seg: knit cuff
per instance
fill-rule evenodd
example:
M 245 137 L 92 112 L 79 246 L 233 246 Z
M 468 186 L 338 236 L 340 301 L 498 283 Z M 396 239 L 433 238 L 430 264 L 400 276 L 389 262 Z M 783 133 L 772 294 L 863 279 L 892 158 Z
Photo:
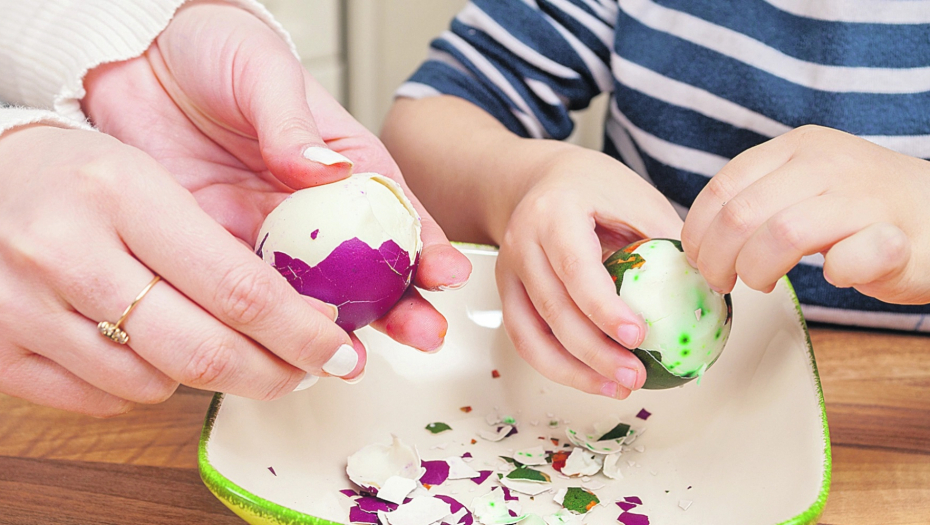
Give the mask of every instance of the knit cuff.
M 53 110 L 77 123 L 86 121 L 79 102 L 85 95 L 83 80 L 88 71 L 102 64 L 127 60 L 142 55 L 156 38 L 167 26 L 175 14 L 188 0 L 82 0 L 78 2 L 71 0 L 0 0 L 4 13 L 0 22 L 0 99 L 25 106 Z M 262 20 L 286 41 L 296 56 L 296 48 L 287 32 L 257 0 L 225 0 L 230 4 L 243 8 Z

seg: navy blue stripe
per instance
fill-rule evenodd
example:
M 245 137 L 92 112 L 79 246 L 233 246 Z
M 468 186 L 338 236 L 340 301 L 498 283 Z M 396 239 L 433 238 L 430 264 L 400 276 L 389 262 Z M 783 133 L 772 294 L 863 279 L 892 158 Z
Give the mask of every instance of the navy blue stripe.
M 514 70 L 524 76 L 529 76 L 529 72 L 534 72 L 532 77 L 550 85 L 553 90 L 569 100 L 569 109 L 575 110 L 587 107 L 590 100 L 600 92 L 595 79 L 585 62 L 550 22 L 544 19 L 542 12 L 530 8 L 521 2 L 478 1 L 472 2 L 494 19 L 511 35 L 541 55 L 579 74 L 580 79 L 564 79 L 544 72 L 515 54 L 486 33 L 480 27 L 474 28 L 456 20 L 451 24 L 453 31 L 478 49 L 502 70 Z M 558 23 L 563 25 L 587 47 L 593 48 L 604 64 L 609 64 L 610 51 L 593 33 L 563 12 L 550 8 L 548 14 Z
M 770 139 L 770 137 L 711 118 L 692 110 L 669 104 L 615 82 L 615 99 L 619 109 L 635 126 L 655 136 L 672 143 L 715 154 L 729 159 L 750 148 Z
M 459 97 L 477 105 L 503 124 L 508 129 L 519 136 L 526 137 L 530 135 L 519 120 L 512 114 L 498 91 L 489 89 L 484 85 L 460 71 L 444 63 L 433 61 L 427 61 L 420 66 L 411 77 L 409 81 L 422 83 L 430 86 L 445 94 Z
M 930 107 L 930 92 L 911 94 L 875 94 L 826 92 L 803 87 L 761 70 L 669 34 L 653 30 L 621 12 L 616 33 L 616 47 L 629 60 L 666 76 L 700 88 L 792 127 L 808 124 L 818 124 L 860 135 L 913 135 L 930 134 L 930 113 L 914 109 Z
M 584 46 L 593 51 L 604 64 L 605 68 L 609 69 L 611 50 L 590 28 L 545 0 L 537 0 L 541 10 L 576 37 Z M 589 11 L 584 3 L 570 0 L 572 4 Z M 528 29 L 530 34 L 535 33 L 534 28 L 523 28 L 522 32 L 526 33 Z M 612 20 L 605 24 L 611 28 L 614 21 Z M 592 12 L 592 17 L 604 21 Z M 491 3 L 503 3 L 497 0 Z M 560 39 L 564 40 L 560 35 Z
M 669 199 L 686 207 L 690 207 L 696 197 L 706 184 L 708 178 L 696 173 L 671 167 L 651 157 L 636 145 L 634 140 L 634 145 L 638 154 L 642 160 L 649 175 L 658 190 Z M 603 152 L 608 155 L 623 162 L 623 158 L 609 136 L 605 133 Z
M 496 52 L 504 49 L 499 44 L 477 29 L 464 29 L 469 32 L 468 41 L 477 47 L 482 54 L 487 57 L 495 68 L 536 116 L 541 123 L 546 136 L 562 140 L 571 134 L 574 124 L 567 109 L 563 105 L 552 106 L 541 99 L 525 84 L 524 77 L 529 76 L 538 76 L 538 70 L 532 69 L 520 73 L 519 68 L 513 67 L 513 58 L 510 54 L 500 57 L 504 62 L 492 56 L 489 48 L 494 48 Z M 493 91 L 508 107 L 508 111 L 524 111 L 510 102 L 511 98 L 452 44 L 440 38 L 432 42 L 433 47 L 450 54 L 479 79 L 478 83 L 486 89 Z M 520 136 L 529 136 L 527 131 L 521 131 Z M 457 29 L 469 28 L 459 23 Z M 507 67 L 510 61 L 511 67 Z
M 899 68 L 930 67 L 930 24 L 902 24 L 850 23 L 820 20 L 796 16 L 781 10 L 762 0 L 655 0 L 657 4 L 686 13 L 746 35 L 788 55 L 809 62 L 841 66 Z
M 832 286 L 823 278 L 822 269 L 814 266 L 799 264 L 787 274 L 790 279 L 802 304 L 813 305 L 840 309 L 883 312 L 905 314 L 925 314 L 930 313 L 930 305 L 902 305 L 886 303 L 864 295 L 851 288 L 840 289 Z
M 561 55 L 557 61 L 580 74 L 575 78 L 566 78 L 558 77 L 541 70 L 536 66 L 517 56 L 508 48 L 482 30 L 472 27 L 455 20 L 452 25 L 453 32 L 471 45 L 504 75 L 510 79 L 510 84 L 522 92 L 522 98 L 533 105 L 533 99 L 539 98 L 525 86 L 525 78 L 533 78 L 547 84 L 557 93 L 568 100 L 568 108 L 573 110 L 586 107 L 590 101 L 599 91 L 594 79 L 578 56 L 564 41 L 550 43 L 549 51 L 554 51 Z M 574 55 L 575 60 L 570 62 L 564 60 L 566 54 Z M 456 55 L 463 62 L 468 60 L 462 55 Z M 543 102 L 546 107 L 550 105 Z

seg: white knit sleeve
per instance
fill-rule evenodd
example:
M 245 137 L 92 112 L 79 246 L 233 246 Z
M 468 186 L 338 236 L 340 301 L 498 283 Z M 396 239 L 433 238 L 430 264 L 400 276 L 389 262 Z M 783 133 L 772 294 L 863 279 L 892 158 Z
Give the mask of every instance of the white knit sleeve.
M 39 124 L 57 127 L 90 130 L 94 129 L 84 121 L 78 121 L 66 118 L 53 111 L 29 108 L 13 107 L 0 107 L 0 138 L 7 131 L 17 127 L 35 124 Z
M 15 105 L 53 111 L 62 118 L 75 122 L 72 126 L 87 127 L 86 120 L 79 102 L 84 97 L 83 79 L 88 71 L 101 64 L 125 60 L 140 56 L 167 26 L 177 10 L 189 0 L 0 0 L 0 99 Z M 37 113 L 33 110 L 2 108 L 0 112 L 0 131 L 19 125 L 33 123 L 32 119 L 53 123 L 47 113 Z M 285 40 L 296 55 L 296 48 L 285 30 L 257 0 L 225 0 L 252 13 L 272 28 Z

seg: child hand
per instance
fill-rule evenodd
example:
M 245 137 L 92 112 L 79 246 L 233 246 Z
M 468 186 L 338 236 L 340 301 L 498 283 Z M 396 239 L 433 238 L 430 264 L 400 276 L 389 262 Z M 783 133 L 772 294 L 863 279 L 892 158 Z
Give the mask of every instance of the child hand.
M 375 171 L 394 179 L 407 188 L 399 171 L 378 139 L 353 119 L 302 67 L 283 40 L 262 21 L 242 9 L 222 3 L 194 3 L 182 8 L 145 55 L 136 59 L 97 68 L 85 79 L 88 94 L 83 103 L 86 112 L 100 129 L 156 157 L 195 197 L 202 208 L 234 235 L 252 247 L 264 217 L 293 190 L 333 181 L 349 176 L 355 161 L 355 171 Z M 427 351 L 440 347 L 447 327 L 445 319 L 411 287 L 396 307 L 374 325 L 399 341 Z M 451 246 L 431 217 L 407 190 L 423 221 L 423 249 L 415 284 L 431 290 L 464 284 L 471 269 L 466 258 Z
M 617 161 L 600 153 L 571 146 L 540 166 L 539 175 L 514 209 L 503 236 L 496 270 L 498 286 L 502 300 L 505 326 L 519 354 L 544 375 L 555 381 L 587 392 L 623 399 L 644 383 L 646 376 L 643 364 L 625 348 L 637 348 L 646 333 L 644 323 L 618 296 L 614 285 L 602 262 L 612 252 L 644 236 L 678 238 L 682 221 L 666 199 L 643 179 Z
M 695 199 L 682 233 L 683 248 L 692 262 L 717 291 L 731 291 L 738 277 L 755 290 L 770 291 L 777 280 L 798 263 L 802 256 L 821 253 L 825 256 L 824 277 L 837 287 L 854 287 L 862 293 L 887 302 L 907 304 L 930 303 L 930 227 L 930 163 L 895 152 L 849 134 L 817 126 L 803 126 L 742 153 L 725 166 Z

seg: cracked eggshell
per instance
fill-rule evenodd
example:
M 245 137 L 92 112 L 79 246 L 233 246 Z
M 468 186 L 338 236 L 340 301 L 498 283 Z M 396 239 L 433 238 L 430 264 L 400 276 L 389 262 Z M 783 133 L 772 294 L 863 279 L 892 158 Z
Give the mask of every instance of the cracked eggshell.
M 256 253 L 279 271 L 298 292 L 337 306 L 339 311 L 336 323 L 345 330 L 352 331 L 364 326 L 382 316 L 396 303 L 413 280 L 422 246 L 420 218 L 398 184 L 389 178 L 374 173 L 362 173 L 337 182 L 296 191 L 276 207 L 266 218 L 259 233 Z
M 615 283 L 618 294 L 634 312 L 643 316 L 647 326 L 647 334 L 642 344 L 633 353 L 646 365 L 647 377 L 643 389 L 661 389 L 679 386 L 700 376 L 717 360 L 723 350 L 731 329 L 732 309 L 730 295 L 719 294 L 711 289 L 705 279 L 688 263 L 679 241 L 668 239 L 645 239 L 632 244 L 614 253 L 604 263 Z
M 396 436 L 392 435 L 392 443 L 388 445 L 378 443 L 364 447 L 347 458 L 346 472 L 350 480 L 361 488 L 368 490 L 372 489 L 380 490 L 390 478 L 396 476 L 417 481 L 426 470 L 422 468 L 420 459 L 415 449 L 404 443 Z

